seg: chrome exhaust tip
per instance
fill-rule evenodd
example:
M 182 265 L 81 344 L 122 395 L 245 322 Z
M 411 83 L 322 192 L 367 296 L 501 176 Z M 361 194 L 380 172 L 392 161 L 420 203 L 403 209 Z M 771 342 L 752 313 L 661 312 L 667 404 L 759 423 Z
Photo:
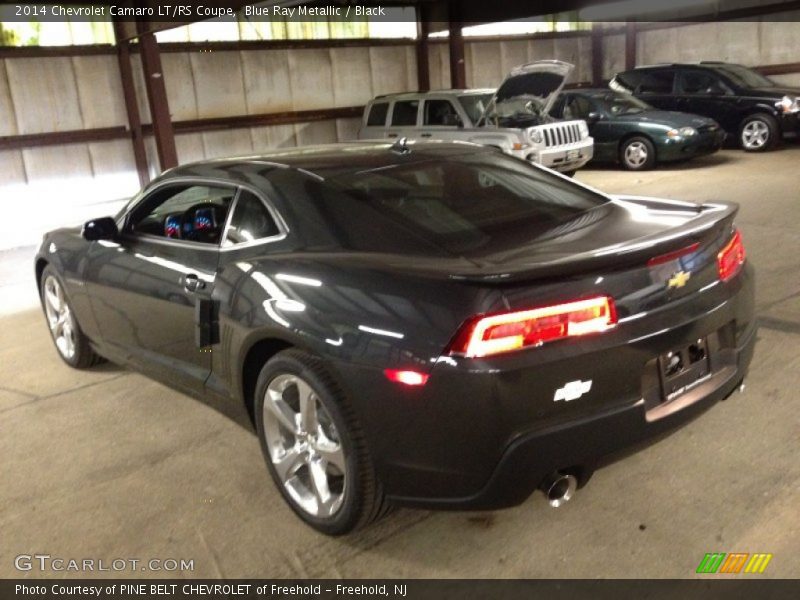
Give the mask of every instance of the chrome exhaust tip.
M 565 474 L 556 472 L 547 477 L 540 488 L 545 495 L 551 507 L 557 508 L 563 505 L 573 497 L 577 489 L 577 480 L 575 476 L 570 474 Z

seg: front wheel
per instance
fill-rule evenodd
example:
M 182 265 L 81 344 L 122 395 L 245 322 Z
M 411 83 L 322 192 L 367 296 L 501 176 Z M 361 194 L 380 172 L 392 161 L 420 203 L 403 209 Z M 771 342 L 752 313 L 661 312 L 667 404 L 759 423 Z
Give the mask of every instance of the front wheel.
M 82 369 L 90 367 L 102 361 L 101 357 L 94 352 L 87 337 L 82 332 L 66 295 L 62 284 L 53 268 L 49 265 L 43 270 L 40 284 L 42 304 L 51 336 L 61 359 L 71 367 Z
M 625 169 L 637 171 L 651 169 L 655 165 L 656 159 L 656 154 L 654 146 L 650 140 L 644 137 L 637 136 L 628 139 L 622 145 L 620 151 L 620 161 Z
M 255 408 L 256 426 L 265 460 L 273 480 L 284 499 L 298 516 L 318 531 L 330 535 L 346 534 L 375 520 L 389 510 L 374 471 L 363 435 L 344 394 L 318 357 L 294 349 L 281 352 L 268 361 L 261 370 L 256 387 Z
M 746 151 L 751 152 L 762 152 L 772 149 L 778 141 L 779 133 L 779 128 L 777 122 L 772 116 L 765 114 L 757 114 L 746 118 L 741 124 L 739 138 L 741 147 Z

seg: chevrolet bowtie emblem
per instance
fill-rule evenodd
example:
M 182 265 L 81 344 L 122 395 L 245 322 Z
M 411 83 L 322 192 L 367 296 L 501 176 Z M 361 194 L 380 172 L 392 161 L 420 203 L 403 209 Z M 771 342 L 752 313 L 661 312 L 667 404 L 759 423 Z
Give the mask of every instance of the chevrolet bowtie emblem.
M 686 285 L 691 276 L 690 272 L 679 271 L 672 276 L 668 281 L 667 288 L 680 288 Z

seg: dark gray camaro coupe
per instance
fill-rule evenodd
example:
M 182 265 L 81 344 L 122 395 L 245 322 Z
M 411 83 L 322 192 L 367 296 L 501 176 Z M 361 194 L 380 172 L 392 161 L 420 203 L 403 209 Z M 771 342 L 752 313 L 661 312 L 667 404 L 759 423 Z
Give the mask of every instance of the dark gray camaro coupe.
M 736 205 L 606 196 L 551 172 L 487 148 L 464 144 L 409 144 L 357 143 L 198 163 L 173 169 L 154 181 L 116 216 L 46 234 L 34 264 L 46 318 L 60 356 L 73 367 L 90 367 L 102 357 L 136 368 L 255 426 L 272 477 L 286 501 L 301 518 L 322 532 L 338 535 L 375 520 L 393 504 L 462 509 L 487 509 L 519 504 L 539 486 L 557 507 L 608 458 L 673 429 L 727 396 L 743 381 L 755 343 L 754 279 L 734 220 Z

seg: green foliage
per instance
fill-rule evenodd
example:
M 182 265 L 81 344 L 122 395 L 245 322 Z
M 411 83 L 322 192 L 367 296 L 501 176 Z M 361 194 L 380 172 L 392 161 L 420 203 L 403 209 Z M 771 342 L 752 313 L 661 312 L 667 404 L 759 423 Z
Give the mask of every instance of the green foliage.
M 3 23 L 0 23 L 0 46 L 16 46 L 20 45 L 19 40 L 19 36 L 16 32 L 9 29 L 3 27 Z

